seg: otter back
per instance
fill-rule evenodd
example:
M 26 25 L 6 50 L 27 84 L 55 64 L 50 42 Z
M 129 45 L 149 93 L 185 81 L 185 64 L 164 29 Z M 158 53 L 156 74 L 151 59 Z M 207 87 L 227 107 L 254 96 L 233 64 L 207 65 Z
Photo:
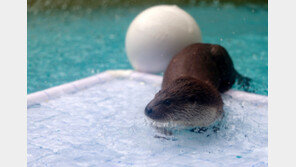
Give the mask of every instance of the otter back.
M 189 76 L 206 82 L 211 84 L 217 88 L 220 92 L 224 92 L 231 88 L 235 81 L 236 75 L 237 73 L 234 68 L 233 63 L 226 49 L 221 46 L 209 44 L 197 43 L 198 44 L 193 44 L 183 49 L 183 50 L 173 57 L 164 74 L 162 88 L 165 88 L 170 85 L 173 81 L 182 76 Z

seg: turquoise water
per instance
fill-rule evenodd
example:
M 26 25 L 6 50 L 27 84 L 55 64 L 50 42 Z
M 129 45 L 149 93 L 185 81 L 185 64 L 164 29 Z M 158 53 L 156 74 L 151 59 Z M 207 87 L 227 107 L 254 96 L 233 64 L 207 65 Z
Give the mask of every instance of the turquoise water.
M 40 12 L 36 14 L 28 13 L 28 39 L 27 43 L 28 51 L 28 68 L 27 72 L 28 78 L 27 92 L 30 93 L 93 75 L 100 72 L 110 69 L 132 69 L 125 54 L 124 42 L 127 29 L 130 23 L 136 15 L 147 7 L 126 7 L 124 8 L 112 8 L 97 10 L 63 11 Z M 267 23 L 268 14 L 267 9 L 262 8 L 255 6 L 247 6 L 235 7 L 231 5 L 226 5 L 222 6 L 204 6 L 200 7 L 192 6 L 180 6 L 195 18 L 201 29 L 203 38 L 203 42 L 220 44 L 228 50 L 234 62 L 236 68 L 240 73 L 253 79 L 250 90 L 258 94 L 268 95 L 268 21 Z M 234 89 L 242 90 L 238 85 L 234 85 Z

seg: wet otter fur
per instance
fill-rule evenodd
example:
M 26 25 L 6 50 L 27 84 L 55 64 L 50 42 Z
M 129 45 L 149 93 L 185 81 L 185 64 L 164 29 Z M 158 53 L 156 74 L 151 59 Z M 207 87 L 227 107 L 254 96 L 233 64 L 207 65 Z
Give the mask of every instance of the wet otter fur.
M 157 93 L 152 101 L 145 107 L 145 115 L 154 121 L 160 123 L 170 123 L 177 126 L 194 127 L 207 127 L 223 116 L 223 102 L 220 94 L 230 89 L 235 82 L 236 79 L 247 87 L 250 79 L 242 76 L 234 69 L 233 63 L 226 49 L 219 45 L 197 43 L 188 46 L 172 58 L 164 74 L 161 90 Z

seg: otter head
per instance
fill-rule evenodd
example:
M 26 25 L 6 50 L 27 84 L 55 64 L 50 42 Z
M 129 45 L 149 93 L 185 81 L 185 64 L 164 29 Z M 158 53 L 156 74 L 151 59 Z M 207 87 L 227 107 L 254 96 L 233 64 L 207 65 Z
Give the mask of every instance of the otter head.
M 210 84 L 196 79 L 191 77 L 180 77 L 174 81 L 168 86 L 164 88 L 157 93 L 152 101 L 146 106 L 145 111 L 145 115 L 154 121 L 160 123 L 171 123 L 175 125 L 188 126 L 197 126 L 201 127 L 208 126 L 221 116 L 223 112 L 223 103 L 220 94 L 216 88 Z

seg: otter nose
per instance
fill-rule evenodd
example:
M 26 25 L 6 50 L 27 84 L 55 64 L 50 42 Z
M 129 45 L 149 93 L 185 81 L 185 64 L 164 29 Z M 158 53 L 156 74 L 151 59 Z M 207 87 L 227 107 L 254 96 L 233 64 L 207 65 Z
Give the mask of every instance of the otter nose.
M 148 117 L 153 111 L 151 108 L 147 107 L 145 109 L 145 113 Z

